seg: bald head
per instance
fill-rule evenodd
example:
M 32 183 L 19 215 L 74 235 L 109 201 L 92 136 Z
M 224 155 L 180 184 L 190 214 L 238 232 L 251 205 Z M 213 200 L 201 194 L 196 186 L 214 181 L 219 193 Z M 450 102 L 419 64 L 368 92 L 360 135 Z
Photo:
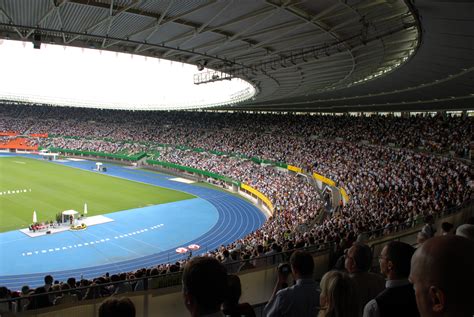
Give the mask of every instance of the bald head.
M 456 231 L 456 235 L 469 239 L 472 241 L 474 241 L 474 224 L 464 224 L 460 226 L 459 226 Z
M 412 259 L 410 279 L 414 285 L 418 308 L 422 317 L 431 316 L 472 316 L 474 304 L 472 293 L 472 285 L 474 285 L 474 242 L 462 237 L 456 236 L 439 236 L 427 240 L 415 253 Z

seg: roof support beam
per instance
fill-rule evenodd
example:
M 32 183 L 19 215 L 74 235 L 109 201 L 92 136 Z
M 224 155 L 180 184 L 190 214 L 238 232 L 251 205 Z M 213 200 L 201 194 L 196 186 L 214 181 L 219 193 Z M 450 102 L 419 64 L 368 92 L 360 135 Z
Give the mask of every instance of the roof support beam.
M 133 2 L 127 6 L 119 9 L 114 15 L 110 15 L 103 19 L 102 19 L 93 25 L 83 30 L 84 31 L 81 32 L 86 34 L 92 31 L 104 23 L 109 21 L 115 17 L 123 13 L 137 5 L 142 1 L 140 0 L 133 0 Z M 67 41 L 67 44 L 69 44 L 77 39 L 81 37 L 81 35 L 76 35 Z
M 38 26 L 39 26 L 52 14 L 58 11 L 60 7 L 61 6 L 67 2 L 67 0 L 64 1 L 62 1 L 58 6 L 53 0 L 51 3 L 52 5 L 50 9 L 36 24 Z M 32 29 L 26 34 L 25 38 L 28 38 L 35 30 L 36 29 Z
M 151 33 L 146 37 L 144 41 L 146 42 L 147 41 L 154 35 L 159 28 L 164 18 L 168 13 L 169 10 L 173 4 L 175 0 L 171 0 L 166 8 L 164 12 L 161 13 L 159 18 Z M 140 49 L 141 49 L 144 44 L 140 44 L 135 48 L 134 52 L 137 53 L 141 51 Z
M 8 14 L 1 6 L 0 9 L 0 13 L 1 13 L 7 17 L 10 23 L 13 23 L 13 20 Z M 14 31 L 19 35 L 21 39 L 24 39 L 25 37 L 19 30 L 17 27 L 13 27 Z
M 209 2 L 192 9 L 185 12 L 177 16 L 171 18 L 165 19 L 161 19 L 161 15 L 153 22 L 147 26 L 135 32 L 131 33 L 126 36 L 126 38 L 129 38 L 140 34 L 146 31 L 153 30 L 158 27 L 158 28 L 168 23 L 176 21 L 189 14 L 194 13 L 204 8 L 214 4 L 218 0 L 212 0 Z M 115 41 L 106 46 L 106 48 L 118 44 L 122 41 Z M 142 43 L 145 44 L 147 43 Z

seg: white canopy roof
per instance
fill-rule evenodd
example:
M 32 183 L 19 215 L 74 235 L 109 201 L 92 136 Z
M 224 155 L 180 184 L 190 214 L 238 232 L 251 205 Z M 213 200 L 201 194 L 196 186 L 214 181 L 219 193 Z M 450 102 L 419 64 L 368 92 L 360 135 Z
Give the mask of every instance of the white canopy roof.
M 62 214 L 65 215 L 74 215 L 78 214 L 78 212 L 74 210 L 65 210 L 67 211 L 63 211 Z

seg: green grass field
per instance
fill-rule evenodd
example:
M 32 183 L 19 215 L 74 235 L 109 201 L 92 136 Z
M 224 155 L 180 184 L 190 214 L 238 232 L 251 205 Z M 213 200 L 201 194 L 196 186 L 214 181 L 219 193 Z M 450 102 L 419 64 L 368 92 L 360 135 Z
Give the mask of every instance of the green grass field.
M 39 222 L 54 220 L 56 214 L 65 210 L 72 209 L 82 213 L 84 208 L 84 203 L 87 203 L 89 216 L 147 206 L 194 198 L 195 196 L 185 193 L 164 188 L 145 184 L 78 169 L 22 157 L 1 157 L 0 162 L 0 232 L 23 228 L 31 224 L 33 211 L 36 210 Z

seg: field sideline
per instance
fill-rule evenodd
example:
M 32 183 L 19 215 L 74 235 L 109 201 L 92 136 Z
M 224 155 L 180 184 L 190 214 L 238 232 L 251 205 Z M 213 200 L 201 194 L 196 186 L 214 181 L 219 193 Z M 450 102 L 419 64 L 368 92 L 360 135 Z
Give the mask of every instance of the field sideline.
M 183 192 L 109 176 L 91 171 L 86 171 L 61 165 L 23 157 L 0 157 L 0 173 L 1 177 L 0 188 L 0 232 L 24 228 L 31 224 L 33 211 L 36 210 L 39 222 L 55 220 L 55 215 L 63 210 L 74 209 L 82 214 L 85 202 L 88 206 L 88 215 L 95 215 L 194 198 L 196 197 Z

